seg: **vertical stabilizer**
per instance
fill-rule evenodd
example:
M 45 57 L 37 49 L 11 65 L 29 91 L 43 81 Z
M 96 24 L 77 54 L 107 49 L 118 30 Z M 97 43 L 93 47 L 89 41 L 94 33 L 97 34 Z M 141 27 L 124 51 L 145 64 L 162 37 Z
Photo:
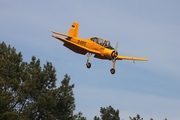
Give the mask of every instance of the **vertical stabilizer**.
M 68 35 L 72 36 L 73 37 L 78 37 L 78 33 L 79 23 L 77 22 L 73 22 L 73 23 L 68 33 Z

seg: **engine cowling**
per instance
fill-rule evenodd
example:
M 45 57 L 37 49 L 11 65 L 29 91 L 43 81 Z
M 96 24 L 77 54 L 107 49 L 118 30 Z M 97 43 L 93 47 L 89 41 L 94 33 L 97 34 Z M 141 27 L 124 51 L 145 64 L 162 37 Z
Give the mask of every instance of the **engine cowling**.
M 117 57 L 118 56 L 118 52 L 117 52 L 114 50 L 105 49 L 104 51 L 104 55 L 107 59 L 111 60 Z
M 113 51 L 111 54 L 111 56 L 113 59 L 117 57 L 118 56 L 118 52 L 117 51 Z

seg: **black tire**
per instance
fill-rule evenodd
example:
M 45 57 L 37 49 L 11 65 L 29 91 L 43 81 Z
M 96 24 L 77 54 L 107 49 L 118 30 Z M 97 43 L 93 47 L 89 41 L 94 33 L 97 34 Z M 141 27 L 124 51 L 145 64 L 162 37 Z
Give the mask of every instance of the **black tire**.
M 91 67 L 91 63 L 89 62 L 87 63 L 86 64 L 87 68 L 90 68 Z
M 113 68 L 111 69 L 110 70 L 111 74 L 114 74 L 115 73 L 115 69 Z

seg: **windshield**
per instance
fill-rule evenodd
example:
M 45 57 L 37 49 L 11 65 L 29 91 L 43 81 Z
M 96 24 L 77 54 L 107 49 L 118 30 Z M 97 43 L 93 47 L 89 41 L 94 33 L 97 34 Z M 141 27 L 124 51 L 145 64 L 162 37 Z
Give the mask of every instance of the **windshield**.
M 100 38 L 96 37 L 92 37 L 91 39 L 90 37 L 90 40 L 96 43 L 100 44 L 100 45 L 110 49 L 114 49 L 112 46 L 111 48 L 110 41 Z

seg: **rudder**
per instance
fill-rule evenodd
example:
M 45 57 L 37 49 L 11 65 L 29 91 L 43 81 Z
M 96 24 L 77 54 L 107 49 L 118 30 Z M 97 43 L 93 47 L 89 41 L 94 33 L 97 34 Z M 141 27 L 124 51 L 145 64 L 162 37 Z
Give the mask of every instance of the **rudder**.
M 68 35 L 74 37 L 78 37 L 78 33 L 79 23 L 77 22 L 73 22 L 73 23 L 68 33 Z

